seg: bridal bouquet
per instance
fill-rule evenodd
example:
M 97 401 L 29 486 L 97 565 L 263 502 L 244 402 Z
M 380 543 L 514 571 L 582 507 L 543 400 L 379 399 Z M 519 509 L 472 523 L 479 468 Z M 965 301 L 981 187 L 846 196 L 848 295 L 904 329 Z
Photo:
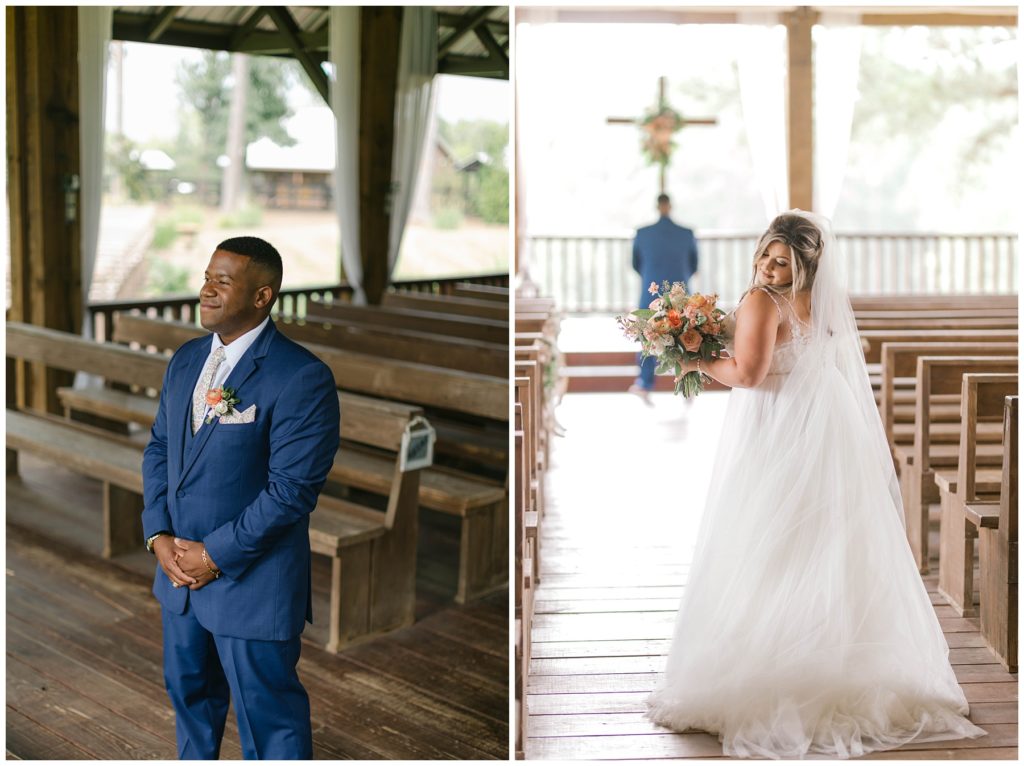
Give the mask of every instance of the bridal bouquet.
M 701 393 L 708 378 L 695 371 L 683 373 L 681 363 L 698 359 L 708 361 L 715 359 L 724 348 L 723 325 L 724 311 L 716 307 L 717 295 L 687 294 L 684 284 L 680 282 L 670 284 L 666 280 L 660 289 L 653 281 L 648 290 L 654 298 L 647 309 L 640 309 L 616 318 L 626 337 L 640 343 L 643 358 L 654 356 L 658 361 L 656 374 L 675 372 L 675 393 L 690 397 Z

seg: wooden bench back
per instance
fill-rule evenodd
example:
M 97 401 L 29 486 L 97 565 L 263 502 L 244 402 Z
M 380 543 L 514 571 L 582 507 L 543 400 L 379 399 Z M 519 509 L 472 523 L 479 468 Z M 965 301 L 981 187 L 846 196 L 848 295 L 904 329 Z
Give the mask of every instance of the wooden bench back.
M 959 317 L 946 316 L 939 318 L 906 317 L 900 318 L 863 319 L 856 318 L 858 330 L 896 329 L 973 330 L 1004 329 L 1018 329 L 1018 316 L 1004 317 L 979 317 L 975 316 Z
M 978 343 L 982 334 L 974 330 L 950 330 L 908 329 L 897 328 L 891 329 L 861 330 L 860 334 L 862 339 L 868 342 L 868 347 L 865 353 L 865 361 L 869 364 L 876 364 L 882 361 L 881 353 L 883 345 L 888 342 L 895 343 L 916 343 L 939 342 Z M 984 342 L 1017 343 L 1019 335 L 1017 329 L 1005 329 L 1003 330 L 988 330 L 983 333 Z
M 376 306 L 359 306 L 337 302 L 327 304 L 311 300 L 307 305 L 307 317 L 335 320 L 373 326 L 380 325 L 497 343 L 508 343 L 509 321 L 461 317 L 455 315 L 405 309 L 393 309 Z
M 1012 552 L 1014 565 L 1012 569 L 1016 583 L 1016 545 L 1018 541 L 1018 462 L 1019 458 L 1018 445 L 1019 430 L 1018 413 L 1019 395 L 1005 397 L 1004 404 L 1004 436 L 1003 441 L 1004 457 L 1000 503 L 1000 518 L 999 523 L 1000 537 L 1005 533 L 1007 540 L 1014 548 Z
M 304 345 L 311 343 L 389 358 L 490 375 L 507 375 L 508 346 L 392 328 L 381 328 L 324 321 L 299 320 L 288 316 L 279 316 L 274 320 L 278 330 L 291 339 Z M 172 351 L 189 339 L 207 334 L 206 330 L 193 324 L 146 317 L 142 314 L 115 313 L 113 341 L 121 343 L 134 343 L 164 351 Z
M 497 302 L 504 302 L 507 306 L 510 296 L 510 289 L 507 287 L 477 284 L 468 282 L 460 282 L 455 284 L 452 294 L 458 297 L 462 297 L 491 300 Z
M 1004 358 L 971 356 L 957 357 L 936 357 L 920 356 L 917 363 L 916 381 L 917 395 L 914 428 L 914 450 L 915 470 L 923 473 L 930 470 L 930 404 L 933 396 L 956 394 L 961 394 L 963 375 L 969 373 L 1016 373 L 1018 366 L 1017 356 Z
M 1006 399 L 1018 393 L 1018 375 L 1014 373 L 997 374 L 987 373 L 966 373 L 962 379 L 961 408 L 961 426 L 957 478 L 957 495 L 963 505 L 977 501 L 976 476 L 977 472 L 976 449 L 979 423 L 997 421 L 1004 418 Z M 1004 444 L 1004 462 L 1006 457 Z
M 7 323 L 7 356 L 30 361 L 38 361 L 50 366 L 71 371 L 83 371 L 122 383 L 138 385 L 159 390 L 169 360 L 166 356 L 132 350 L 113 344 L 95 342 L 70 333 L 16 323 Z M 420 407 L 341 391 L 339 398 L 341 413 L 341 435 L 343 439 L 397 452 L 407 423 L 424 412 Z M 149 417 L 147 425 L 151 425 L 156 413 L 156 401 L 152 400 L 151 410 L 137 409 L 135 417 Z
M 42 363 L 52 368 L 101 376 L 105 379 L 122 383 L 129 383 L 160 390 L 167 361 L 163 358 L 111 344 L 100 344 L 70 333 L 9 321 L 6 326 L 6 357 Z
M 311 343 L 302 344 L 332 369 L 338 387 L 362 394 L 481 416 L 508 422 L 508 398 L 507 377 L 489 376 L 399 360 L 373 357 L 369 355 Z M 151 341 L 167 337 L 188 339 L 208 333 L 204 329 L 181 323 L 174 323 L 165 331 L 144 318 L 124 316 L 120 321 L 119 337 L 126 338 L 137 330 L 141 333 L 136 337 Z
M 855 312 L 862 310 L 884 310 L 893 309 L 902 310 L 916 308 L 927 310 L 963 309 L 976 308 L 1017 308 L 1019 297 L 1015 294 L 970 295 L 961 294 L 945 295 L 851 295 L 850 300 Z
M 909 319 L 919 319 L 923 320 L 952 318 L 956 319 L 983 318 L 1015 318 L 1019 315 L 1016 307 L 1009 307 L 1001 308 L 994 308 L 947 309 L 939 310 L 925 309 L 917 310 L 913 309 L 905 310 L 894 309 L 862 310 L 855 312 L 856 320 L 867 319 L 890 319 L 894 320 Z
M 492 300 L 470 298 L 448 295 L 434 295 L 406 292 L 387 292 L 382 298 L 382 305 L 389 308 L 417 310 L 471 317 L 494 319 L 509 322 L 509 306 Z
M 917 370 L 917 361 L 919 357 L 948 355 L 953 356 L 1016 356 L 1018 352 L 1017 343 L 980 343 L 972 342 L 882 343 L 882 378 L 880 392 L 880 413 L 888 441 L 893 446 L 895 382 L 897 378 L 915 378 Z

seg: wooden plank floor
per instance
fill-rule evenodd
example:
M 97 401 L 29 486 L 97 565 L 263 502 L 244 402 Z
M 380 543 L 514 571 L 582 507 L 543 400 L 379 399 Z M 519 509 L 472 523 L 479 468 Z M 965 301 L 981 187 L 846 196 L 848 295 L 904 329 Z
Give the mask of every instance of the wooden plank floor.
M 650 409 L 630 394 L 579 394 L 566 396 L 557 416 L 568 434 L 555 442 L 546 490 L 546 514 L 541 525 L 541 576 L 536 596 L 527 697 L 529 714 L 526 753 L 528 759 L 604 759 L 723 758 L 718 737 L 700 732 L 679 734 L 654 725 L 643 717 L 643 701 L 663 667 L 686 578 L 728 393 L 707 393 L 690 406 L 668 394 L 656 394 Z M 951 662 L 972 708 L 970 717 L 989 734 L 976 740 L 914 745 L 868 757 L 886 759 L 1017 759 L 1017 678 L 1005 672 L 981 639 L 976 620 L 958 618 L 936 593 L 937 575 L 924 579 L 951 649 Z M 672 501 L 673 491 L 683 500 Z
M 144 552 L 108 561 L 99 557 L 100 496 L 98 483 L 23 456 L 21 476 L 7 481 L 7 756 L 22 759 L 175 759 L 173 713 L 163 685 L 160 608 L 151 593 L 154 559 Z M 508 597 L 503 592 L 466 607 L 455 606 L 457 529 L 449 519 L 430 517 L 422 530 L 417 582 L 417 623 L 334 656 L 305 641 L 298 672 L 310 695 L 315 759 L 508 759 Z M 241 758 L 233 710 L 222 747 L 222 758 Z M 327 616 L 326 590 L 315 588 L 314 614 L 322 620 Z M 314 555 L 314 583 L 325 583 L 330 563 Z

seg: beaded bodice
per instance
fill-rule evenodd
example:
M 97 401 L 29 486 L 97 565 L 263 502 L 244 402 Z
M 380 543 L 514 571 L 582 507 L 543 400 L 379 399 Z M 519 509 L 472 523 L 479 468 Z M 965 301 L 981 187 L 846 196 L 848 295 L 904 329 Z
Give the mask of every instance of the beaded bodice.
M 797 317 L 792 307 L 787 301 L 768 290 L 765 290 L 778 309 L 783 327 L 780 337 L 775 345 L 768 373 L 770 375 L 786 374 L 791 371 L 810 341 L 810 327 Z M 736 323 L 736 313 L 743 305 L 742 299 L 737 307 L 727 314 L 723 321 L 726 338 L 726 348 L 730 355 L 734 354 L 734 342 Z

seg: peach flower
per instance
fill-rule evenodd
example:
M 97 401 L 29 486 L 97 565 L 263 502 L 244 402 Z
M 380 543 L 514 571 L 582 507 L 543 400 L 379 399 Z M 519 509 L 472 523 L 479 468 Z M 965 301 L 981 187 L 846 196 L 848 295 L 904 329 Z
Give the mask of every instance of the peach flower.
M 682 317 L 679 312 L 674 309 L 667 310 L 666 317 L 672 329 L 678 329 L 682 324 Z
M 691 327 L 680 336 L 680 341 L 685 349 L 692 353 L 698 352 L 701 346 L 703 339 L 701 333 L 695 328 Z

